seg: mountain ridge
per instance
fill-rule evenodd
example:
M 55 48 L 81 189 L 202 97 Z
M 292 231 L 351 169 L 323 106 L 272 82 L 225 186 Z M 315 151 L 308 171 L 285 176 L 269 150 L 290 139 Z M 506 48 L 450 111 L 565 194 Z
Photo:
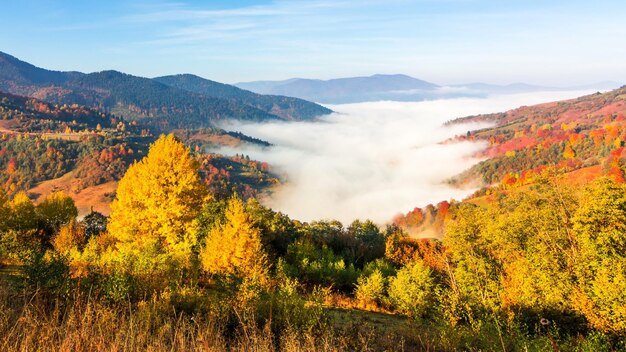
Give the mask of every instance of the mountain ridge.
M 377 74 L 369 76 L 338 78 L 326 80 L 314 79 L 304 79 L 300 78 L 281 81 L 273 81 L 247 82 L 236 83 L 235 86 L 262 94 L 272 94 L 292 96 L 322 103 L 352 103 L 384 99 L 388 92 L 400 90 L 415 90 L 432 91 L 440 86 L 436 84 L 401 74 Z
M 286 97 L 264 97 L 265 105 L 259 104 L 255 107 L 235 98 L 224 99 L 174 87 L 151 79 L 111 70 L 89 73 L 54 71 L 43 69 L 0 51 L 0 90 L 19 95 L 29 96 L 53 103 L 84 105 L 122 115 L 130 119 L 143 120 L 147 126 L 167 132 L 174 128 L 200 128 L 213 126 L 225 119 L 235 119 L 261 121 L 272 120 L 306 120 L 333 112 L 328 109 L 313 103 Z M 268 105 L 271 109 L 263 110 Z
M 234 86 L 262 94 L 280 94 L 323 103 L 336 104 L 389 100 L 394 101 L 418 101 L 447 98 L 468 97 L 484 97 L 491 94 L 511 94 L 544 91 L 597 89 L 602 90 L 617 89 L 621 84 L 617 82 L 607 81 L 590 84 L 567 87 L 555 87 L 516 82 L 508 84 L 493 84 L 481 82 L 475 82 L 459 84 L 438 84 L 422 80 L 403 74 L 375 74 L 370 76 L 348 77 L 325 80 L 317 79 L 295 78 L 285 80 L 271 81 L 267 80 L 235 83 Z
M 288 120 L 297 120 L 297 115 L 296 110 L 300 112 L 301 116 L 306 119 L 311 119 L 319 116 L 318 111 L 312 108 L 312 103 L 302 99 L 276 95 L 263 95 L 239 88 L 235 86 L 214 81 L 192 74 L 178 74 L 152 78 L 153 80 L 172 87 L 207 96 L 220 99 L 235 99 L 255 108 L 266 111 Z M 329 109 L 324 108 L 323 112 L 327 114 L 333 112 Z

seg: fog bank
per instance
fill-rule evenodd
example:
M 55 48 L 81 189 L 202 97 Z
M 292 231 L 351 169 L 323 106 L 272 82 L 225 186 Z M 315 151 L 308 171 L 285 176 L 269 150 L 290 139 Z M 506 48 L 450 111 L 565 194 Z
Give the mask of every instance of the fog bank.
M 225 154 L 244 153 L 255 159 L 269 162 L 275 172 L 283 176 L 285 183 L 263 202 L 274 209 L 288 214 L 293 218 L 305 221 L 324 219 L 337 219 L 347 224 L 355 219 L 370 219 L 381 224 L 388 222 L 395 214 L 407 212 L 415 207 L 450 199 L 461 199 L 474 191 L 457 189 L 445 184 L 445 180 L 462 172 L 478 162 L 472 155 L 486 146 L 482 143 L 461 143 L 441 144 L 440 142 L 454 136 L 486 125 L 467 124 L 444 127 L 443 123 L 454 118 L 481 113 L 498 112 L 521 106 L 574 97 L 587 93 L 570 91 L 520 94 L 479 98 L 465 98 L 419 102 L 381 102 L 328 106 L 337 112 L 316 122 L 231 123 L 223 127 L 269 141 L 273 147 L 263 149 L 248 147 L 220 151 Z

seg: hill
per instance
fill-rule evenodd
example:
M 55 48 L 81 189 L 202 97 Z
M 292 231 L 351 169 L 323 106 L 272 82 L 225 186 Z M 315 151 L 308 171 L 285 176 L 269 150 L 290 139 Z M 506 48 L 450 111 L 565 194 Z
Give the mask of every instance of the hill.
M 189 74 L 176 75 L 157 77 L 154 80 L 166 85 L 210 97 L 228 100 L 234 100 L 281 117 L 288 120 L 311 119 L 321 115 L 330 114 L 331 110 L 302 99 L 273 95 L 263 95 L 255 93 L 233 86 L 213 81 L 197 76 Z
M 71 105 L 61 105 L 30 98 L 0 92 L 0 171 L 0 184 L 11 195 L 21 191 L 28 191 L 34 199 L 43 199 L 50 191 L 63 190 L 74 198 L 82 211 L 87 211 L 92 206 L 106 213 L 109 205 L 113 198 L 116 184 L 131 163 L 147 154 L 149 144 L 157 138 L 136 121 L 128 121 L 118 116 L 75 104 Z M 195 151 L 203 179 L 215 194 L 227 194 L 235 190 L 242 196 L 248 198 L 276 184 L 278 180 L 270 173 L 268 165 L 242 156 L 229 157 L 210 152 L 221 146 L 231 146 L 247 143 L 268 147 L 269 143 L 235 132 L 214 128 L 190 130 L 175 130 L 176 135 Z
M 418 100 L 434 95 L 438 85 L 401 74 L 387 75 L 378 74 L 367 77 L 355 77 L 326 80 L 304 79 L 292 79 L 284 81 L 268 81 L 239 83 L 235 86 L 262 94 L 274 94 L 291 96 L 323 103 L 351 103 L 378 100 Z
M 286 103 L 283 97 L 271 97 L 259 98 L 258 108 L 234 97 L 222 98 L 174 87 L 146 78 L 134 76 L 115 71 L 105 71 L 87 74 L 76 72 L 61 72 L 42 69 L 0 52 L 0 91 L 33 97 L 49 102 L 61 104 L 78 104 L 96 108 L 135 120 L 143 120 L 144 125 L 166 132 L 173 128 L 193 128 L 214 126 L 218 121 L 226 119 L 235 119 L 259 121 L 285 118 L 296 119 L 307 119 L 329 113 L 329 110 L 312 103 L 299 102 L 295 104 Z M 267 107 L 267 111 L 260 108 Z
M 459 186 L 479 184 L 483 187 L 463 202 L 441 202 L 437 204 L 415 209 L 408 213 L 399 215 L 394 220 L 394 224 L 402 228 L 413 237 L 428 237 L 443 238 L 445 220 L 450 215 L 450 209 L 466 203 L 487 207 L 493 206 L 499 198 L 511 192 L 523 193 L 533 187 L 537 181 L 547 178 L 559 185 L 580 187 L 602 176 L 607 176 L 620 183 L 626 182 L 626 86 L 604 93 L 597 93 L 569 100 L 522 107 L 501 113 L 470 116 L 453 120 L 449 124 L 484 121 L 494 123 L 493 127 L 468 132 L 447 142 L 451 143 L 462 140 L 485 141 L 489 146 L 477 156 L 486 159 L 450 181 Z
M 480 155 L 489 159 L 478 164 L 458 179 L 464 181 L 476 176 L 485 184 L 526 182 L 525 180 L 549 167 L 570 171 L 588 166 L 602 165 L 605 172 L 623 175 L 622 155 L 626 138 L 626 86 L 606 93 L 597 93 L 575 99 L 517 108 L 503 113 L 472 116 L 455 120 L 450 123 L 457 123 L 475 121 L 487 121 L 495 123 L 494 127 L 476 131 L 469 131 L 466 135 L 456 138 L 462 140 L 480 140 L 488 142 L 488 148 Z

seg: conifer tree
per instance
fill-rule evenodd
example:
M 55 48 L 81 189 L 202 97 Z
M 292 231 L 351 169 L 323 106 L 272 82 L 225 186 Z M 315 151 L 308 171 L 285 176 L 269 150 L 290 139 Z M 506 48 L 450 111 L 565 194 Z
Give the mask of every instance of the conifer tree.
M 236 276 L 242 278 L 263 279 L 265 275 L 267 262 L 265 253 L 262 247 L 260 230 L 254 227 L 252 219 L 246 211 L 243 202 L 236 196 L 229 201 L 225 216 L 225 222 L 213 228 L 206 240 L 206 244 L 201 253 L 202 266 L 207 273 L 228 276 Z
M 109 233 L 118 241 L 117 245 L 119 258 L 112 259 L 128 258 L 134 263 L 132 269 L 147 272 L 161 269 L 184 268 L 191 264 L 192 250 L 197 241 L 197 217 L 208 192 L 199 177 L 197 163 L 191 156 L 188 149 L 172 135 L 160 137 L 151 147 L 147 156 L 130 167 L 119 183 L 108 226 Z

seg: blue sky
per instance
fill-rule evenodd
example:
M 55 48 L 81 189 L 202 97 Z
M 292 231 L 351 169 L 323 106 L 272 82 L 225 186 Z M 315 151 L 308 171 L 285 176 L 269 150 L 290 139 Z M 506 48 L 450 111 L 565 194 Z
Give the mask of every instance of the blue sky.
M 264 79 L 282 79 L 294 77 L 329 78 L 380 73 L 403 73 L 442 84 L 481 81 L 496 83 L 525 82 L 538 84 L 569 85 L 609 80 L 626 83 L 626 1 L 532 0 L 411 0 L 211 1 L 150 1 L 21 0 L 2 2 L 0 13 L 0 50 L 44 68 L 89 72 L 111 69 L 148 77 L 187 72 L 227 83 Z

